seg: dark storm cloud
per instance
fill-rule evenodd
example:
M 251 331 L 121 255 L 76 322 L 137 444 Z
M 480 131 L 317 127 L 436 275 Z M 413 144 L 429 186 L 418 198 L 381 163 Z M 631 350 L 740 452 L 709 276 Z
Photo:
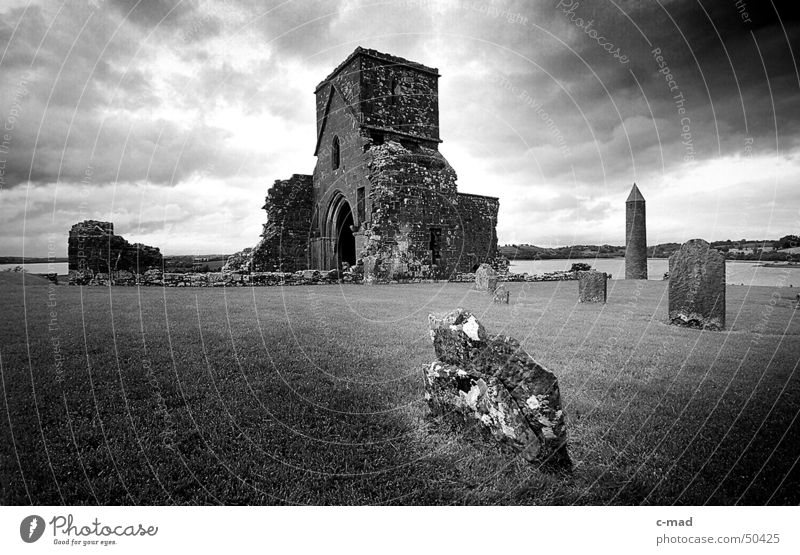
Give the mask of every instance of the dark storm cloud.
M 234 75 L 233 85 L 242 85 L 233 72 L 211 66 L 197 76 L 197 89 L 206 93 L 191 96 L 199 116 L 193 121 L 171 121 L 157 115 L 164 100 L 154 86 L 155 72 L 140 41 L 150 31 L 129 26 L 130 19 L 143 26 L 175 20 L 163 17 L 169 7 L 147 3 L 148 8 L 136 11 L 136 16 L 86 7 L 47 13 L 39 7 L 4 13 L 0 39 L 8 41 L 18 20 L 19 26 L 2 64 L 0 102 L 6 114 L 18 103 L 21 114 L 16 122 L 5 170 L 5 186 L 14 186 L 29 179 L 35 182 L 80 181 L 89 167 L 93 168 L 96 184 L 150 179 L 154 183 L 170 184 L 211 166 L 213 175 L 233 171 L 240 165 L 242 155 L 234 150 L 221 148 L 230 133 L 203 122 L 202 108 L 225 81 L 223 74 Z M 20 81 L 25 83 L 25 94 L 15 102 Z M 176 89 L 184 88 L 194 80 L 190 77 L 183 83 L 173 83 Z M 188 10 L 182 9 L 175 17 L 188 17 Z
M 559 221 L 612 219 L 632 181 L 679 184 L 703 171 L 716 160 L 771 156 L 797 165 L 800 130 L 797 8 L 793 2 L 746 2 L 697 0 L 548 0 L 543 2 L 475 0 L 336 1 L 95 1 L 65 5 L 47 4 L 0 11 L 0 118 L 15 117 L 0 185 L 6 189 L 33 180 L 42 210 L 55 190 L 81 181 L 90 167 L 94 191 L 115 184 L 120 191 L 147 183 L 147 192 L 191 189 L 196 175 L 217 179 L 196 203 L 178 200 L 169 221 L 187 223 L 212 218 L 216 182 L 237 189 L 229 215 L 232 221 L 248 218 L 256 235 L 263 217 L 258 210 L 266 183 L 313 167 L 313 87 L 357 46 L 379 49 L 438 68 L 443 151 L 456 168 L 462 190 L 482 194 L 490 181 L 499 195 L 513 195 L 519 202 L 501 202 L 501 227 L 512 230 L 530 212 L 550 221 L 547 233 L 558 233 Z M 142 216 L 150 233 L 158 234 L 158 218 Z M 725 191 L 733 198 L 754 187 L 739 180 L 738 189 Z M 93 210 L 101 214 L 109 198 L 104 190 Z M 238 199 L 256 197 L 248 213 Z M 672 77 L 661 74 L 656 48 Z M 251 243 L 243 230 L 233 246 Z M 735 209 L 716 199 L 721 214 Z M 18 211 L 4 209 L 4 216 L 18 218 Z
M 141 26 L 148 30 L 158 26 L 175 27 L 181 25 L 199 3 L 188 0 L 110 0 L 109 5 L 117 12 L 131 22 Z
M 621 191 L 642 171 L 668 170 L 688 161 L 743 154 L 747 145 L 751 153 L 775 153 L 777 148 L 796 148 L 800 121 L 797 69 L 791 54 L 799 38 L 796 9 L 778 6 L 782 19 L 760 5 L 751 22 L 744 22 L 735 2 L 637 2 L 621 3 L 556 0 L 535 6 L 518 6 L 528 17 L 528 23 L 513 25 L 496 19 L 474 29 L 473 37 L 496 40 L 503 48 L 481 45 L 482 57 L 495 69 L 489 80 L 495 108 L 514 125 L 484 126 L 488 144 L 505 146 L 491 149 L 475 142 L 475 155 L 488 150 L 492 167 L 510 169 L 521 166 L 542 171 L 550 181 L 574 177 L 589 184 L 605 178 L 619 181 Z M 464 122 L 486 121 L 487 87 L 468 89 L 462 79 Z M 600 36 L 626 56 L 626 64 L 610 54 L 595 38 Z M 550 158 L 539 157 L 534 165 L 522 154 L 550 146 Z M 658 49 L 672 78 L 666 79 L 653 52 Z

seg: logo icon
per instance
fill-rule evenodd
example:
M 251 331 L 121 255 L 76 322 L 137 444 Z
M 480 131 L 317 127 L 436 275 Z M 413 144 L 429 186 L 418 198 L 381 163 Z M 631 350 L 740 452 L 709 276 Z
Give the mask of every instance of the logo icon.
M 37 541 L 43 534 L 45 530 L 45 522 L 42 517 L 34 514 L 23 519 L 20 525 L 20 535 L 23 541 L 27 543 L 32 543 Z

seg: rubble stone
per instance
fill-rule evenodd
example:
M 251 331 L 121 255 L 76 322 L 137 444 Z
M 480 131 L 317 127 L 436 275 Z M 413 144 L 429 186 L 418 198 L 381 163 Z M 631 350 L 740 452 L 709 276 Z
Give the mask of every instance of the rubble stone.
M 527 354 L 516 340 L 506 336 L 490 336 L 474 315 L 460 308 L 442 317 L 429 316 L 430 333 L 437 359 L 424 369 L 425 396 L 432 414 L 457 414 L 469 421 L 476 421 L 488 429 L 494 438 L 516 450 L 529 462 L 542 464 L 547 467 L 563 469 L 572 467 L 567 450 L 566 426 L 557 378 Z

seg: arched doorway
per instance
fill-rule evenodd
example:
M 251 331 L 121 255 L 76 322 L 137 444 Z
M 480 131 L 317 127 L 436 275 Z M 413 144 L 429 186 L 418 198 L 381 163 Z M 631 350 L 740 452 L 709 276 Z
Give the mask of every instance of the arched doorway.
M 333 240 L 335 248 L 336 266 L 340 269 L 345 261 L 351 266 L 355 265 L 356 261 L 356 255 L 355 238 L 353 234 L 352 227 L 354 223 L 353 213 L 348 202 L 343 195 L 339 194 L 334 199 L 331 204 L 329 223 L 330 236 Z

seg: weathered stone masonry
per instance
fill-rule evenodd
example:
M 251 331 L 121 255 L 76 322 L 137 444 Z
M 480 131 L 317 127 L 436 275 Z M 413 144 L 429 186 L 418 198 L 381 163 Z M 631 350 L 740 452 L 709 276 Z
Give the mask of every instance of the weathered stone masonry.
M 68 268 L 71 282 L 85 282 L 100 274 L 107 276 L 115 272 L 130 272 L 140 274 L 151 268 L 162 268 L 163 258 L 158 248 L 137 243 L 131 244 L 122 237 L 114 234 L 114 225 L 110 222 L 86 220 L 71 227 L 68 239 Z
M 496 259 L 496 226 L 499 203 L 497 198 L 457 193 L 456 173 L 439 151 L 438 70 L 376 51 L 358 48 L 316 87 L 317 136 L 315 152 L 317 162 L 313 176 L 296 175 L 287 181 L 279 181 L 270 189 L 265 206 L 269 217 L 260 242 L 254 250 L 252 271 L 289 271 L 302 268 L 332 269 L 368 261 L 376 278 L 428 277 L 447 278 L 459 273 L 472 271 L 481 263 Z
M 251 271 L 294 271 L 306 268 L 305 262 L 307 258 L 309 229 L 309 224 L 313 210 L 313 189 L 312 176 L 306 175 L 294 174 L 289 180 L 276 180 L 273 187 L 269 189 L 263 208 L 267 211 L 268 217 L 258 244 L 253 251 Z

